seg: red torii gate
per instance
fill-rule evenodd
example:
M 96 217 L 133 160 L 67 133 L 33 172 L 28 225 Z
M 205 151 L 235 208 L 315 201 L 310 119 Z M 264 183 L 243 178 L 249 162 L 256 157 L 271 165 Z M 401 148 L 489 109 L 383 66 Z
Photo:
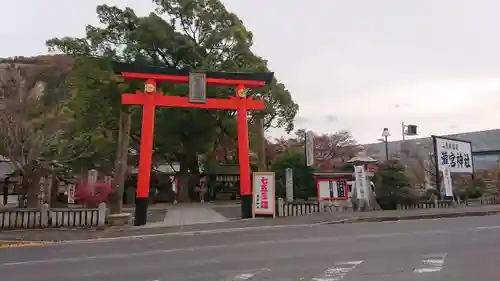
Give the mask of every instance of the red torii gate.
M 160 67 L 138 67 L 132 64 L 120 63 L 113 63 L 114 72 L 122 75 L 126 79 L 139 79 L 146 80 L 145 93 L 138 91 L 134 94 L 122 93 L 122 104 L 133 105 L 143 105 L 143 109 L 138 180 L 135 205 L 135 219 L 134 224 L 137 226 L 146 224 L 151 171 L 154 130 L 155 106 L 168 107 L 201 108 L 237 110 L 239 164 L 240 168 L 240 182 L 241 210 L 243 218 L 250 218 L 252 214 L 252 191 L 250 179 L 250 166 L 248 136 L 248 129 L 247 110 L 263 110 L 265 105 L 264 101 L 247 98 L 245 94 L 245 87 L 263 87 L 271 81 L 274 75 L 272 72 L 254 73 L 206 72 L 206 83 L 219 86 L 236 86 L 236 96 L 228 99 L 220 99 L 208 98 L 196 102 L 191 102 L 189 97 L 171 96 L 164 96 L 162 92 L 156 90 L 157 81 L 166 81 L 172 83 L 189 83 L 189 71 Z

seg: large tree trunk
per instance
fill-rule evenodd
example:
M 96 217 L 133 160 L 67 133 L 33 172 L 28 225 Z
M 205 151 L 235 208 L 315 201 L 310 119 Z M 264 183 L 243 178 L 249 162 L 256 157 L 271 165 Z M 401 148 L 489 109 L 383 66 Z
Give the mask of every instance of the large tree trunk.
M 200 175 L 198 159 L 196 153 L 189 153 L 188 156 L 189 172 L 189 194 L 192 195 L 191 198 L 195 199 L 199 198 L 198 197 L 195 191 L 196 185 L 200 183 Z
M 38 197 L 40 193 L 40 184 L 41 172 L 39 168 L 35 162 L 30 162 L 23 166 L 21 170 L 22 172 L 22 181 L 21 183 L 23 195 L 22 201 L 19 205 L 20 207 L 35 208 L 39 208 L 39 199 Z
M 198 161 L 196 153 L 184 153 L 178 155 L 178 158 L 180 166 L 180 170 L 179 172 L 180 176 L 179 185 L 178 201 L 183 202 L 190 202 L 194 197 L 194 190 L 198 182 L 199 184 L 200 177 Z
M 6 179 L 3 183 L 3 200 L 2 204 L 5 205 L 9 204 L 8 203 L 8 196 L 9 192 L 8 183 L 8 178 L 6 178 Z
M 54 172 L 52 172 L 51 182 L 50 187 L 50 196 L 49 201 L 50 199 L 49 205 L 53 207 L 56 202 L 56 201 L 59 189 L 59 185 L 60 183 L 58 178 Z
M 27 208 L 38 208 L 40 204 L 39 196 L 40 194 L 40 181 L 41 175 L 39 169 L 35 168 L 33 172 L 28 174 L 29 178 L 29 179 L 23 184 L 26 191 L 27 197 Z
M 115 171 L 113 179 L 113 191 L 110 195 L 109 201 L 110 205 L 110 214 L 118 214 L 122 212 L 123 204 L 123 197 L 125 181 L 127 175 L 128 167 L 127 159 L 128 161 L 128 153 L 130 140 L 131 114 L 121 111 L 119 120 L 118 147 L 116 156 Z
M 186 157 L 183 154 L 179 159 L 180 168 L 179 175 L 178 197 L 177 200 L 181 202 L 188 202 L 190 201 L 189 192 L 189 174 L 188 165 Z

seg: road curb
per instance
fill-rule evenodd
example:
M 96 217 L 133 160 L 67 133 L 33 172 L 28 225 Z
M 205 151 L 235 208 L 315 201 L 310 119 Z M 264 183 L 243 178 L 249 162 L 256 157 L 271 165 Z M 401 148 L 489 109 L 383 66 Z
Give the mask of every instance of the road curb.
M 5 246 L 1 247 L 3 242 L 0 239 L 0 249 L 3 248 L 8 248 L 26 246 L 46 246 L 50 245 L 73 244 L 91 243 L 100 242 L 108 242 L 135 239 L 143 239 L 157 237 L 182 236 L 194 236 L 206 234 L 213 234 L 230 233 L 250 231 L 256 231 L 264 229 L 267 230 L 285 228 L 304 228 L 313 226 L 316 224 L 295 224 L 293 225 L 281 225 L 259 226 L 235 228 L 231 228 L 207 230 L 190 231 L 165 233 L 145 234 L 132 235 L 111 237 L 89 238 L 70 240 L 44 240 L 32 241 L 22 240 L 5 242 Z
M 371 217 L 359 217 L 339 220 L 329 221 L 323 222 L 318 224 L 328 225 L 339 224 L 349 224 L 367 222 L 376 222 L 393 221 L 416 220 L 447 218 L 469 217 L 480 216 L 486 216 L 500 214 L 500 210 L 496 210 L 494 211 L 486 211 L 468 212 L 452 213 L 430 214 L 425 214 L 404 216 L 393 216 Z
M 118 234 L 90 236 L 83 235 L 79 240 L 74 237 L 68 239 L 53 237 L 40 237 L 30 239 L 29 236 L 11 239 L 7 237 L 0 241 L 0 249 L 4 248 L 8 248 L 32 246 L 45 246 L 58 244 L 77 243 L 83 243 L 93 241 L 112 241 L 126 239 L 133 239 L 150 237 L 198 235 L 250 231 L 269 229 L 289 228 L 296 227 L 309 227 L 321 225 L 354 224 L 354 223 L 373 222 L 416 220 L 467 217 L 495 215 L 500 214 L 500 209 L 495 210 L 466 211 L 454 211 L 446 213 L 406 214 L 389 214 L 385 215 L 381 214 L 375 217 L 370 217 L 368 213 L 358 213 L 357 217 L 332 220 L 328 219 L 298 222 L 290 224 L 289 223 L 273 225 L 258 225 L 252 226 L 246 225 L 238 227 L 225 227 L 214 229 L 194 230 L 188 230 L 171 232 L 139 233 L 126 233 L 125 230 L 117 230 Z M 103 230 L 103 234 L 111 229 Z
M 28 247 L 28 246 L 32 247 L 37 246 L 39 247 L 54 244 L 56 243 L 52 241 L 0 241 L 0 249 L 12 248 L 23 247 Z

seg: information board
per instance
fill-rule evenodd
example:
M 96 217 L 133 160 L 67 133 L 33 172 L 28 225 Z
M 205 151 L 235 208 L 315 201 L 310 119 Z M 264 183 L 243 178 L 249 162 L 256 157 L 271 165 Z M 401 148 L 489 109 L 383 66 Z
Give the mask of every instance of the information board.
M 348 198 L 348 189 L 347 180 L 343 179 L 319 179 L 317 182 L 317 188 L 318 200 L 344 200 Z

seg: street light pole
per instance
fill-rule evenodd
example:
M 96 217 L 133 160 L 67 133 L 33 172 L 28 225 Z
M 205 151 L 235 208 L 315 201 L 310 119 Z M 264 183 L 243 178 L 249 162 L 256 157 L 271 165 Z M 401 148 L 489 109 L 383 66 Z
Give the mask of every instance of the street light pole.
M 389 132 L 388 128 L 384 128 L 382 133 L 382 137 L 384 137 L 385 146 L 386 154 L 386 160 L 389 160 L 389 156 L 388 141 L 388 137 L 390 136 L 390 132 Z
M 388 138 L 389 137 L 385 136 L 385 146 L 386 156 L 386 160 L 389 160 L 389 156 L 388 145 Z

